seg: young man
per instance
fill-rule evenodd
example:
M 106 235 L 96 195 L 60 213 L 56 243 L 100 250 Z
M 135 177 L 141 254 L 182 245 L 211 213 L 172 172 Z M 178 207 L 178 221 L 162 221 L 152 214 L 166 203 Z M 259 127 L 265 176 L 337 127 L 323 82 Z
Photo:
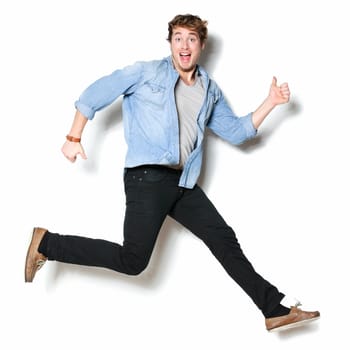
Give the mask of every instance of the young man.
M 142 272 L 147 266 L 163 221 L 169 215 L 190 230 L 204 242 L 229 274 L 251 298 L 264 315 L 267 330 L 279 330 L 319 318 L 319 312 L 305 312 L 295 306 L 283 305 L 284 294 L 258 274 L 243 253 L 233 230 L 229 227 L 202 190 L 196 183 L 200 173 L 205 132 L 205 127 L 210 128 L 214 133 L 233 144 L 239 144 L 255 136 L 258 128 L 275 106 L 289 102 L 290 93 L 287 82 L 279 86 L 274 77 L 268 96 L 254 112 L 242 117 L 235 116 L 218 86 L 198 63 L 207 38 L 207 22 L 194 15 L 178 15 L 168 23 L 168 38 L 172 55 L 161 60 L 136 63 L 99 79 L 86 89 L 75 104 L 76 112 L 72 126 L 61 152 L 73 163 L 79 155 L 86 160 L 85 153 L 80 141 L 86 123 L 93 118 L 96 112 L 109 105 L 123 94 L 123 116 L 126 140 L 128 145 L 124 176 L 126 199 L 126 207 L 124 227 L 124 241 L 122 245 L 104 240 L 56 234 L 42 228 L 34 228 L 32 241 L 28 249 L 25 270 L 25 282 L 32 282 L 36 272 L 47 259 L 68 263 L 108 268 L 125 274 L 136 275 Z

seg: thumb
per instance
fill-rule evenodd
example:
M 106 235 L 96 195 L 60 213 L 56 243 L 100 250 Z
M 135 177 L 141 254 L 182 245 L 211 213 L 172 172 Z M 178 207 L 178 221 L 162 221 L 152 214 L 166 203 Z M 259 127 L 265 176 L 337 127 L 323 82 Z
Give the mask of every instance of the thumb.
M 87 158 L 85 151 L 82 145 L 80 143 L 79 146 L 80 146 L 78 151 L 77 154 L 79 154 L 82 159 L 86 160 Z
M 274 76 L 273 75 L 272 84 L 274 86 L 278 85 L 277 84 L 277 78 Z

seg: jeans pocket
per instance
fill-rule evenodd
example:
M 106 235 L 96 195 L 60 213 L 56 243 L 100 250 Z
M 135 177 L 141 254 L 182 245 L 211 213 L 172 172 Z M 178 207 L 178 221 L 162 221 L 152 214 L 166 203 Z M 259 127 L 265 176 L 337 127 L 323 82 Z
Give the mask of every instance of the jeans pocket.
M 143 181 L 151 183 L 155 183 L 160 182 L 165 178 L 167 174 L 166 169 L 161 169 L 147 168 L 149 169 L 144 169 L 142 173 L 141 178 L 143 178 Z
M 124 179 L 125 183 L 135 184 L 138 183 L 158 183 L 162 181 L 167 175 L 167 170 L 164 168 L 163 170 L 161 167 L 157 168 L 151 167 L 142 167 L 140 168 L 128 169 L 125 175 Z

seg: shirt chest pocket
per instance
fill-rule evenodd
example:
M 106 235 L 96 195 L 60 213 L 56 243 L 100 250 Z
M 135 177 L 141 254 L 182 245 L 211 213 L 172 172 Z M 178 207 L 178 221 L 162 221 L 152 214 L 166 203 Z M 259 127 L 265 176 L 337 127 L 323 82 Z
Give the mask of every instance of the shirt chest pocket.
M 142 92 L 143 90 L 143 98 L 150 103 L 156 105 L 163 106 L 166 101 L 166 89 L 164 86 L 151 82 L 146 82 L 143 87 Z

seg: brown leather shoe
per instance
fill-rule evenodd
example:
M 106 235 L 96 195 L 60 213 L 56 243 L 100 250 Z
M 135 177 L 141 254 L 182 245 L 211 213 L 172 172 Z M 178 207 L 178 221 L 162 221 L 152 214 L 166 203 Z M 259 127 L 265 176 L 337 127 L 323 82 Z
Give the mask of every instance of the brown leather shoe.
M 37 227 L 33 229 L 32 239 L 27 252 L 25 267 L 25 282 L 32 282 L 36 273 L 43 265 L 47 259 L 44 255 L 38 252 L 38 249 L 41 241 L 47 230 L 43 228 Z
M 266 329 L 271 332 L 274 331 L 280 331 L 296 327 L 301 326 L 311 321 L 316 320 L 320 317 L 320 313 L 318 311 L 310 312 L 304 311 L 293 305 L 289 314 L 284 316 L 269 318 L 265 318 Z

